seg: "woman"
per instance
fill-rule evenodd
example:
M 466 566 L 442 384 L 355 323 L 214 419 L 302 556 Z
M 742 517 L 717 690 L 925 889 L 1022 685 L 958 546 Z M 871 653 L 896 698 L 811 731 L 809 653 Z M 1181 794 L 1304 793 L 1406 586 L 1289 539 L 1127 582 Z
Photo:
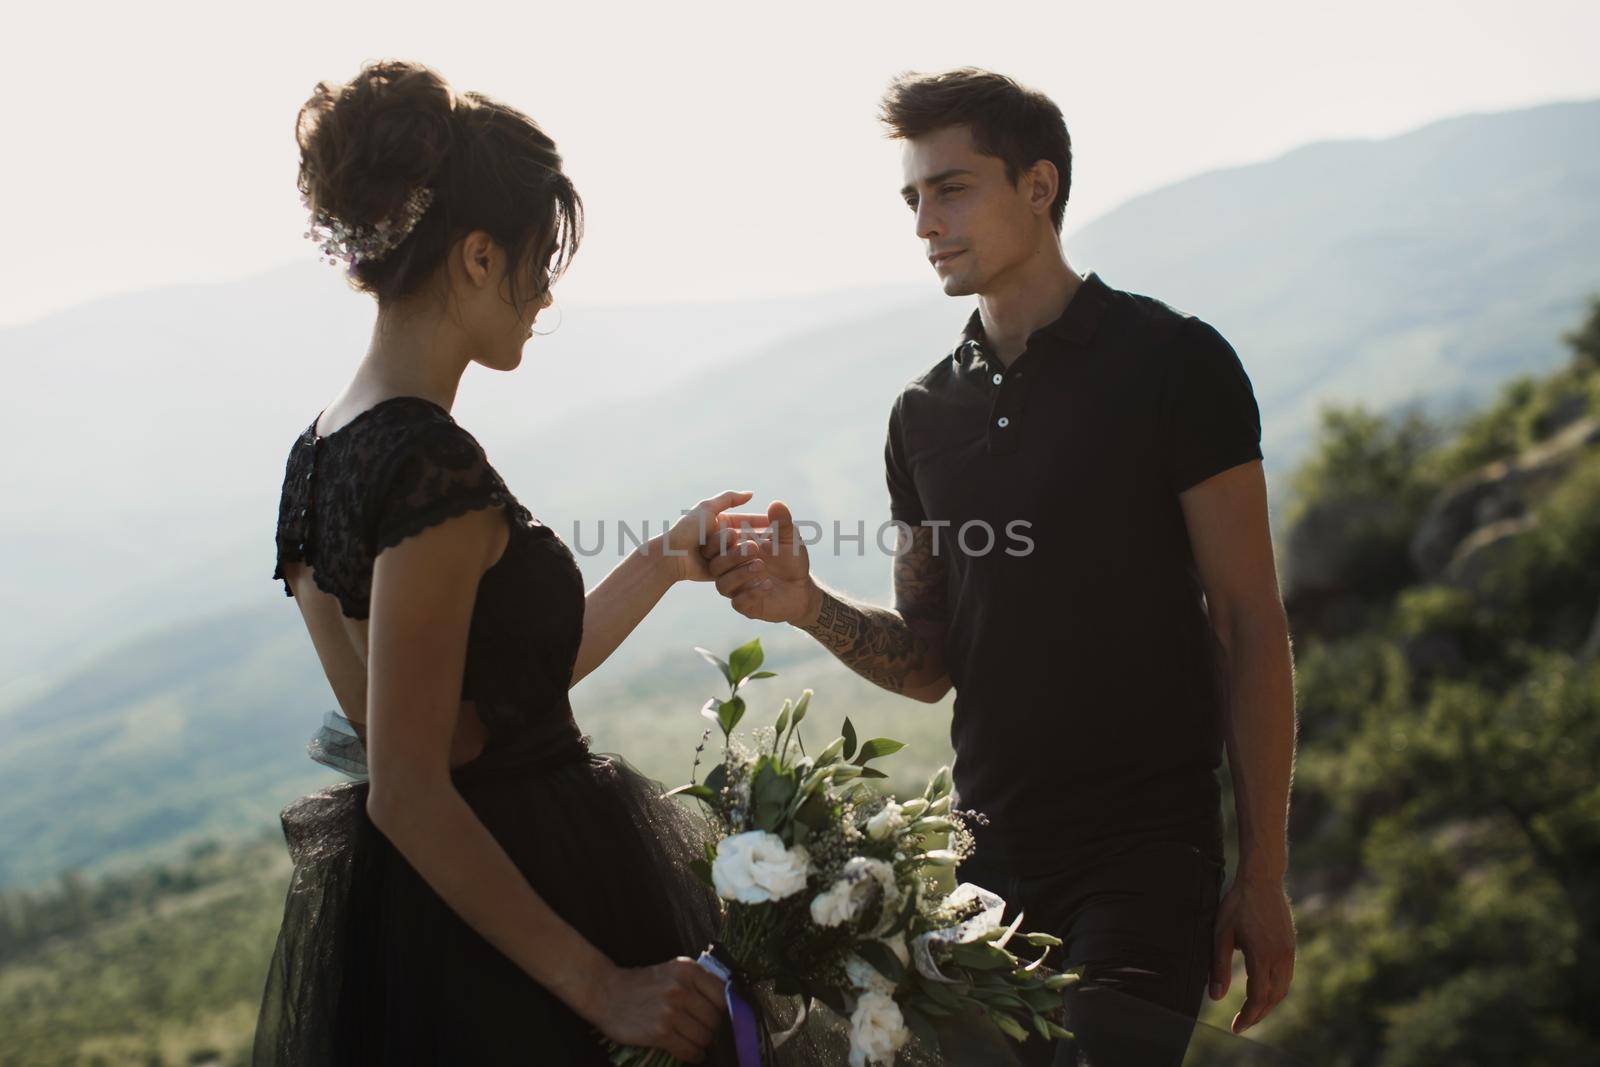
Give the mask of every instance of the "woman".
M 379 311 L 371 345 L 346 389 L 293 443 L 281 494 L 275 577 L 296 601 L 336 696 L 365 748 L 368 777 L 305 797 L 282 813 L 295 869 L 257 1027 L 255 1065 L 607 1063 L 604 1040 L 661 1048 L 690 1063 L 726 1047 L 722 984 L 688 959 L 714 932 L 714 902 L 687 869 L 702 847 L 697 823 L 623 762 L 591 756 L 573 720 L 566 691 L 602 663 L 676 580 L 709 580 L 697 545 L 703 525 L 750 494 L 723 492 L 625 560 L 588 595 L 570 549 L 518 501 L 449 409 L 469 363 L 510 371 L 581 236 L 581 205 L 551 140 L 526 115 L 477 93 L 456 94 L 433 70 L 412 63 L 377 62 L 342 87 L 319 84 L 297 119 L 299 183 L 325 250 L 342 255 L 353 287 L 376 296 Z

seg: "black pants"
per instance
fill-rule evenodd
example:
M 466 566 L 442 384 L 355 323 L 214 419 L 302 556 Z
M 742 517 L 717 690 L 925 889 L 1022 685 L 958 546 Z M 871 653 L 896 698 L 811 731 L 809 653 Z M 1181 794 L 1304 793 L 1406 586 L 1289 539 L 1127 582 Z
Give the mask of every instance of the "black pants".
M 1024 1063 L 1062 1067 L 1175 1067 L 1182 1063 L 1207 985 L 1212 957 L 1214 930 L 1225 867 L 1219 856 L 1183 841 L 1148 837 L 1119 841 L 1082 856 L 1063 856 L 1047 865 L 1032 863 L 1025 869 L 983 849 L 961 867 L 959 880 L 973 882 L 1006 898 L 1008 923 L 1019 909 L 1026 913 L 1021 930 L 1053 933 L 1063 941 L 1046 962 L 1059 970 L 1085 965 L 1082 982 L 1068 998 L 1067 1026 L 1075 1038 L 1048 1044 L 1034 1035 L 1020 1049 Z

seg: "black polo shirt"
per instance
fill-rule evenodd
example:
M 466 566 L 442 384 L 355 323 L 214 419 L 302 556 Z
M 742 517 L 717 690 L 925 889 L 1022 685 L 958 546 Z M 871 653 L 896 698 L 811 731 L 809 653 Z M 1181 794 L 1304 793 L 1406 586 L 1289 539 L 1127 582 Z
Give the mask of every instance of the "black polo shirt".
M 957 754 L 953 772 L 961 803 L 990 817 L 980 846 L 1020 863 L 1056 860 L 1075 849 L 1145 832 L 1177 837 L 1221 858 L 1222 674 L 1215 669 L 1215 642 L 1177 494 L 1226 468 L 1261 458 L 1259 413 L 1250 381 L 1233 348 L 1210 324 L 1147 296 L 1114 289 L 1091 272 L 1056 321 L 1034 332 L 1008 369 L 991 353 L 975 309 L 958 347 L 905 387 L 891 410 L 885 453 L 892 517 L 910 524 L 932 522 L 949 578 L 947 666 L 956 692 L 951 736 Z

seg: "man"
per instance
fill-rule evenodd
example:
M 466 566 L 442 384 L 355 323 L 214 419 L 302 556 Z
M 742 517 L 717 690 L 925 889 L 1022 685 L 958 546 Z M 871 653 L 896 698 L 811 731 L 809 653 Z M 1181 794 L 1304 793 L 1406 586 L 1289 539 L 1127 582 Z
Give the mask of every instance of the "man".
M 1287 807 L 1295 734 L 1291 648 L 1270 543 L 1257 405 L 1235 350 L 1205 321 L 1070 268 L 1059 241 L 1071 174 L 1070 140 L 1059 109 L 1047 98 L 995 73 L 965 69 L 896 79 L 883 101 L 882 120 L 903 144 L 903 198 L 946 295 L 979 297 L 958 345 L 903 389 L 890 411 L 885 456 L 892 517 L 908 529 L 894 562 L 894 609 L 858 602 L 815 581 L 786 505 L 774 501 L 766 515 L 724 515 L 766 533 L 706 546 L 719 589 L 744 616 L 801 627 L 862 676 L 888 690 L 933 703 L 955 688 L 952 734 L 959 799 L 988 818 L 961 876 L 992 889 L 1066 943 L 1056 965 L 1086 965 L 1085 984 L 1115 988 L 1194 1020 L 1208 982 L 1213 1000 L 1227 993 L 1235 947 L 1244 953 L 1248 986 L 1233 1032 L 1253 1026 L 1285 996 L 1293 973 L 1294 931 L 1285 888 Z M 1226 894 L 1219 768 L 1224 745 L 1230 758 L 1239 828 L 1238 868 Z M 1092 1062 L 1118 1062 L 1114 1023 L 1082 1014 L 1074 1021 Z M 1180 1061 L 1187 1029 L 1169 1059 Z

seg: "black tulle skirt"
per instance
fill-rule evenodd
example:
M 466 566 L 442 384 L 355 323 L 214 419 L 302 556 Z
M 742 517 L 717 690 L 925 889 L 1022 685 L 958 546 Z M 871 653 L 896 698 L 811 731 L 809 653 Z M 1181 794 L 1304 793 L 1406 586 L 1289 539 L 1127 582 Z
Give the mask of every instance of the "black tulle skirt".
M 281 815 L 294 870 L 259 1015 L 253 1057 L 255 1067 L 444 1065 L 606 1064 L 608 1057 L 597 1032 L 461 919 L 369 820 L 366 780 L 336 784 L 294 802 Z M 717 902 L 687 867 L 706 841 L 707 827 L 619 757 L 595 755 L 577 740 L 535 751 L 497 750 L 466 764 L 452 775 L 460 793 L 542 898 L 619 966 L 640 966 L 699 952 L 715 935 Z M 718 1047 L 713 1062 L 732 1062 L 726 1047 Z

